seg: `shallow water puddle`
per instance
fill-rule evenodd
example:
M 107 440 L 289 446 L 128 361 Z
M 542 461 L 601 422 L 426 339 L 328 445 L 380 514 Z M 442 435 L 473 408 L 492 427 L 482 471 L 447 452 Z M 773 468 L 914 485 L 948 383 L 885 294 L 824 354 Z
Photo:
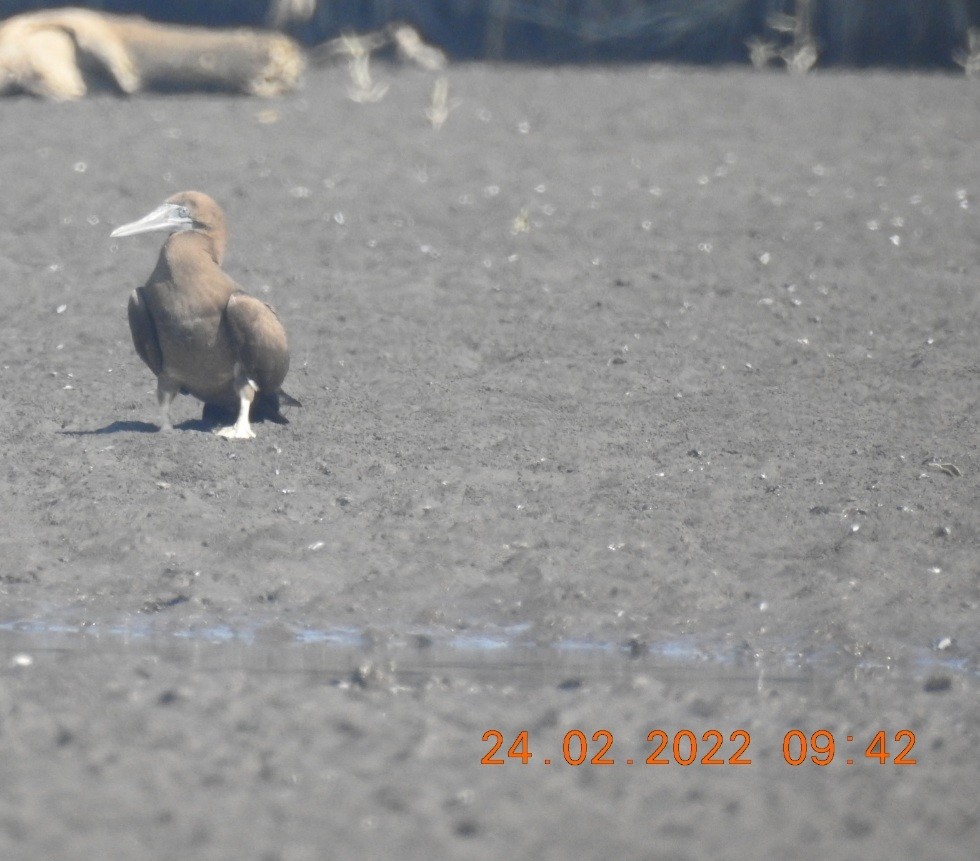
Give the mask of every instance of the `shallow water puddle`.
M 821 651 L 801 649 L 788 642 L 767 642 L 760 648 L 722 636 L 621 643 L 569 638 L 542 644 L 529 639 L 529 626 L 467 631 L 402 630 L 393 632 L 344 627 L 324 628 L 248 623 L 165 628 L 135 616 L 122 622 L 98 623 L 33 618 L 0 622 L 0 659 L 6 667 L 30 666 L 34 654 L 44 652 L 155 655 L 203 669 L 288 673 L 315 673 L 335 676 L 338 684 L 369 684 L 375 680 L 414 687 L 439 678 L 465 679 L 482 684 L 524 687 L 565 686 L 570 688 L 644 674 L 663 679 L 695 678 L 735 686 L 773 682 L 805 683 L 815 676 L 915 676 L 945 672 L 980 679 L 980 661 L 976 651 L 951 653 L 943 647 L 908 649 L 901 660 L 869 660 L 829 647 Z

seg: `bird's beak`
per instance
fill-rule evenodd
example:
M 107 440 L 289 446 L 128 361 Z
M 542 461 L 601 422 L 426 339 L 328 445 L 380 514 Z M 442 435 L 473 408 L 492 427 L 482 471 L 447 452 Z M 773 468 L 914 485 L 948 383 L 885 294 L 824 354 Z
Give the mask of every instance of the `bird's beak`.
M 186 209 L 176 204 L 165 203 L 145 216 L 133 222 L 121 226 L 112 231 L 110 237 L 120 237 L 155 231 L 177 232 L 192 229 L 193 221 L 186 213 Z

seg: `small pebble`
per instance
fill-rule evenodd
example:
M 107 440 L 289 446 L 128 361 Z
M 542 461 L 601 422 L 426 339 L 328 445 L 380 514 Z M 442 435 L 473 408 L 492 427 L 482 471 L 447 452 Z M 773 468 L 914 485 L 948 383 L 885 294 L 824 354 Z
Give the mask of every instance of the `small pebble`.
M 950 690 L 952 686 L 952 680 L 949 676 L 937 674 L 927 678 L 923 687 L 924 691 L 932 693 L 937 692 L 944 692 Z

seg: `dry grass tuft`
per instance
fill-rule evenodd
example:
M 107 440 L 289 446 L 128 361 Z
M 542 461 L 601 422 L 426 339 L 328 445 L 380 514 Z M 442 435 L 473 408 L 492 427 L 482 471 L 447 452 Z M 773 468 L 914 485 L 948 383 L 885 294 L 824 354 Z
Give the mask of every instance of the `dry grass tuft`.
M 460 105 L 459 99 L 448 99 L 449 83 L 447 77 L 441 77 L 436 80 L 432 93 L 430 106 L 426 108 L 425 113 L 433 128 L 437 130 L 441 129 L 448 117 L 450 112 Z
M 770 16 L 767 22 L 769 28 L 779 34 L 784 43 L 781 48 L 777 42 L 754 37 L 746 42 L 752 64 L 757 69 L 767 68 L 777 59 L 781 59 L 788 70 L 795 74 L 805 74 L 815 66 L 819 57 L 818 45 L 812 35 L 812 0 L 796 0 L 795 15 L 779 13 Z
M 966 75 L 971 78 L 980 76 L 980 28 L 970 28 L 968 31 L 968 47 L 966 51 L 960 50 L 955 52 L 953 56 L 954 61 L 963 68 Z

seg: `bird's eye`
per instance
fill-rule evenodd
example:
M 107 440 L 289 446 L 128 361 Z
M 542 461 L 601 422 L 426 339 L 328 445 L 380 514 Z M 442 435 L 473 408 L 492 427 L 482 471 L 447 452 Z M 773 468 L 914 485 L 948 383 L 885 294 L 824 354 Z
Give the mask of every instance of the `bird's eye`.
M 178 206 L 177 213 L 178 217 L 183 218 L 189 218 L 190 214 L 188 208 L 185 206 Z

